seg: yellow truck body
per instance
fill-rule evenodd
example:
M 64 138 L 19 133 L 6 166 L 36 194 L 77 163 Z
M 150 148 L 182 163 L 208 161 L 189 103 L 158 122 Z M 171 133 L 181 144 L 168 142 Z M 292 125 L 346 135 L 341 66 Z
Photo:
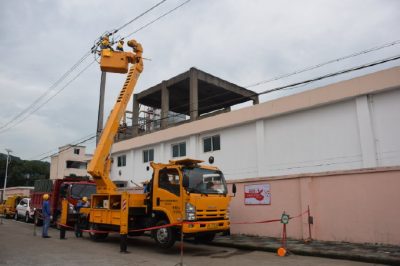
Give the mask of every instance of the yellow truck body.
M 21 199 L 25 196 L 21 195 L 12 195 L 14 196 L 10 196 L 2 203 L 4 204 L 0 204 L 0 214 L 3 214 L 6 218 L 10 218 L 14 216 L 16 212 L 16 207 Z
M 78 218 L 90 229 L 90 236 L 94 239 L 105 238 L 110 231 L 121 233 L 121 251 L 126 251 L 126 239 L 128 235 L 132 236 L 143 234 L 145 230 L 149 230 L 158 245 L 165 248 L 171 247 L 178 236 L 195 237 L 199 240 L 204 241 L 212 240 L 217 232 L 229 232 L 229 205 L 230 199 L 223 174 L 217 167 L 202 165 L 202 161 L 190 159 L 171 161 L 165 164 L 152 162 L 153 176 L 145 191 L 140 194 L 119 191 L 109 176 L 112 162 L 110 156 L 111 147 L 128 103 L 132 95 L 137 81 L 143 69 L 142 46 L 134 40 L 130 40 L 127 44 L 133 48 L 133 52 L 118 52 L 107 49 L 102 49 L 100 65 L 102 71 L 117 73 L 129 73 L 103 130 L 92 159 L 88 166 L 88 173 L 91 174 L 96 184 L 96 194 L 92 194 L 89 208 L 81 208 L 79 212 L 84 218 Z M 60 222 L 66 224 L 67 203 L 64 203 Z

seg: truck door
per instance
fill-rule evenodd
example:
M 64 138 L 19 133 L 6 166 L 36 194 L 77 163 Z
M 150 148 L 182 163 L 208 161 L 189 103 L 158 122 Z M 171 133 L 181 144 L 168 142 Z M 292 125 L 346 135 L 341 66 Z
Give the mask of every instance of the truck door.
M 182 207 L 180 179 L 181 179 L 179 172 L 177 168 L 166 168 L 158 170 L 155 175 L 155 180 L 153 195 L 153 210 L 163 211 L 168 217 L 171 223 L 179 222 L 182 221 Z

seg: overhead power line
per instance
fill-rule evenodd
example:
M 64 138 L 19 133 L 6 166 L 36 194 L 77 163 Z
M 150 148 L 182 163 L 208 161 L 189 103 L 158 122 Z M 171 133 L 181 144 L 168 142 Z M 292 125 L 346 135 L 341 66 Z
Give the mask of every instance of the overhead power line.
M 26 117 L 20 120 L 21 121 L 16 123 L 18 124 L 23 121 L 33 113 L 40 109 L 43 105 L 47 103 L 62 91 L 65 87 L 59 91 L 43 104 L 40 104 L 39 107 L 34 108 L 52 91 L 62 83 L 82 62 L 86 60 L 91 53 L 91 51 L 88 51 L 68 70 L 42 94 L 27 107 L 20 112 L 9 120 L 9 121 L 4 124 L 0 126 L 0 133 L 4 132 L 13 127 L 17 124 L 11 125 L 21 117 L 29 113 Z M 162 0 L 160 2 L 143 12 L 139 15 L 116 29 L 115 32 L 127 26 L 151 11 L 168 0 Z M 29 111 L 35 108 L 34 112 Z M 74 81 L 77 77 L 73 79 Z
M 344 60 L 361 55 L 376 51 L 393 46 L 399 44 L 400 44 L 400 40 L 395 40 L 397 41 L 390 42 L 364 50 L 345 56 L 334 59 L 312 66 L 311 66 L 285 74 L 269 79 L 261 81 L 245 86 L 245 88 L 249 88 L 257 86 L 264 84 L 284 78 L 285 78 L 298 74 L 302 73 L 319 68 L 326 65 Z
M 162 0 L 155 5 L 145 11 L 139 15 L 132 19 L 116 29 L 113 33 L 115 33 L 124 28 L 135 21 L 142 17 L 146 14 L 148 13 L 160 5 L 167 1 L 168 0 Z
M 91 66 L 92 66 L 95 61 L 94 59 L 93 61 L 84 68 L 74 77 L 70 80 L 59 90 L 45 101 L 38 106 L 34 109 L 29 112 L 28 114 L 21 118 L 22 119 L 12 121 L 11 126 L 10 124 L 7 128 L 3 128 L 1 131 L 0 129 L 0 134 L 1 134 L 7 131 L 16 126 L 24 121 L 29 117 L 36 112 L 45 105 L 51 100 L 64 90 L 66 88 L 74 81 L 79 77 Z
M 53 153 L 58 152 L 59 148 L 55 148 L 50 150 L 49 151 L 38 154 L 29 158 L 28 160 L 36 160 L 34 159 L 39 158 L 45 155 L 50 154 L 55 154 Z M 72 143 L 76 143 L 88 138 L 94 135 L 93 133 L 89 134 L 88 134 L 83 137 L 80 138 L 76 140 L 69 142 Z
M 50 155 L 44 157 L 38 160 L 43 160 L 49 158 L 62 152 L 77 146 L 95 138 L 96 136 L 96 134 L 94 134 L 94 135 L 87 138 L 75 144 L 69 146 Z
M 134 31 L 125 36 L 124 38 L 127 38 L 145 28 L 149 26 L 157 21 L 173 12 L 190 2 L 192 0 L 186 0 L 186 1 L 182 3 L 174 8 L 164 13 L 155 19 L 146 24 Z
M 19 113 L 12 118 L 6 123 L 4 125 L 0 126 L 0 130 L 5 128 L 9 125 L 11 124 L 20 117 L 27 113 L 38 104 L 52 91 L 61 83 L 79 66 L 90 54 L 90 52 L 88 52 L 82 56 L 78 61 L 55 82 L 43 93 L 33 102 Z
M 248 98 L 252 96 L 257 96 L 281 90 L 288 89 L 293 89 L 301 85 L 305 85 L 321 80 L 331 77 L 337 76 L 359 70 L 386 63 L 400 59 L 400 55 L 394 56 L 358 66 L 331 73 L 321 76 L 306 80 L 275 88 L 266 90 L 260 93 L 256 93 L 252 94 L 254 95 L 238 97 L 241 98 Z M 163 118 L 155 119 L 144 124 L 148 124 L 179 116 L 179 114 L 173 114 L 175 115 L 170 115 Z M 86 142 L 96 137 L 96 133 L 92 136 L 88 137 L 82 141 L 65 149 L 68 149 L 78 145 Z M 218 105 L 226 103 L 227 104 L 238 99 L 237 97 L 233 100 L 228 100 L 223 102 L 219 102 Z M 226 93 L 222 93 L 220 94 L 211 96 L 206 98 L 209 99 L 214 97 L 218 97 Z M 43 160 L 57 154 L 58 153 L 53 154 L 45 157 L 39 160 Z M 184 104 L 177 107 L 185 107 L 191 104 Z M 131 126 L 139 126 L 139 124 L 134 124 Z M 200 111 L 198 109 L 192 111 Z M 212 107 L 217 105 L 211 105 Z M 206 99 L 202 99 L 201 101 Z
M 299 82 L 294 83 L 287 85 L 278 87 L 271 89 L 266 90 L 259 93 L 255 92 L 251 95 L 243 96 L 214 104 L 215 105 L 207 105 L 210 107 L 218 106 L 222 104 L 228 104 L 235 101 L 239 99 L 246 99 L 253 96 L 257 96 L 274 92 L 287 89 L 293 89 L 301 85 L 305 85 L 321 80 L 332 77 L 337 76 L 359 70 L 368 68 L 374 66 L 379 65 L 400 59 L 400 55 L 396 55 L 391 57 L 379 60 L 369 63 L 346 69 L 320 76 L 310 79 Z M 175 115 L 170 115 L 163 118 L 155 119 L 149 122 L 145 123 L 146 124 L 152 123 L 179 116 L 179 114 L 173 114 Z M 206 98 L 208 99 L 221 96 L 227 92 L 225 92 L 220 94 L 211 96 Z M 188 106 L 191 104 L 187 103 L 176 107 L 178 108 Z M 199 111 L 199 109 L 191 111 Z M 131 126 L 139 126 L 138 124 Z
M 328 78 L 355 71 L 363 69 L 382 64 L 400 59 L 400 55 L 396 55 L 391 57 L 365 64 L 350 68 L 336 72 L 328 74 L 315 78 L 310 79 L 305 81 L 299 82 L 284 86 L 279 87 L 272 89 L 266 90 L 262 92 L 258 93 L 258 95 L 266 94 L 269 93 L 293 87 L 310 83 Z

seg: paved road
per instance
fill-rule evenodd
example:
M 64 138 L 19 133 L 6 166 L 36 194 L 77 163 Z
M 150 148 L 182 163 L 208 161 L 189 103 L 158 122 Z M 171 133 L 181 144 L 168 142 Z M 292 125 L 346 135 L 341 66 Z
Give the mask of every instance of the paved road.
M 155 265 L 159 266 L 164 265 L 173 266 L 180 262 L 180 252 L 178 243 L 170 250 L 161 250 L 155 247 L 153 240 L 147 237 L 131 238 L 128 245 L 129 254 L 119 254 L 119 239 L 117 235 L 111 236 L 104 242 L 92 242 L 86 234 L 83 239 L 76 239 L 71 232 L 67 233 L 68 240 L 58 240 L 58 230 L 50 229 L 49 234 L 54 237 L 47 239 L 40 238 L 40 228 L 38 228 L 37 236 L 33 236 L 33 225 L 11 220 L 3 220 L 3 224 L 0 224 L 0 265 L 76 265 L 84 266 L 89 265 L 97 266 L 106 265 Z M 366 263 L 311 257 L 296 256 L 294 255 L 283 258 L 278 257 L 272 253 L 256 251 L 248 251 L 229 248 L 200 245 L 185 243 L 184 258 L 184 265 L 202 266 L 223 265 L 325 265 L 371 265 Z

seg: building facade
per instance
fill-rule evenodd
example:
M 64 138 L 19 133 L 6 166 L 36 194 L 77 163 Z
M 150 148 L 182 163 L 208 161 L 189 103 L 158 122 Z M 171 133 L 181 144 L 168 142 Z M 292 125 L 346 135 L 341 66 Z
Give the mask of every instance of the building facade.
M 190 157 L 207 161 L 210 155 L 215 158 L 215 163 L 223 172 L 229 183 L 235 182 L 238 186 L 238 192 L 231 205 L 232 221 L 253 221 L 279 218 L 283 211 L 295 216 L 310 208 L 313 217 L 312 236 L 317 239 L 324 240 L 400 244 L 400 209 L 396 206 L 400 199 L 400 194 L 396 191 L 400 184 L 400 66 L 389 69 L 233 111 L 222 113 L 135 137 L 114 144 L 112 154 L 114 161 L 111 171 L 111 177 L 129 187 L 151 178 L 151 172 L 146 170 L 151 160 L 164 162 L 169 160 Z M 239 233 L 280 236 L 281 224 L 241 225 L 232 224 L 232 232 Z M 269 204 L 254 205 L 246 204 L 246 192 L 252 184 L 268 187 Z M 294 218 L 288 227 L 288 237 L 305 238 L 308 233 L 307 217 Z
M 90 176 L 87 172 L 87 165 L 90 160 L 92 156 L 85 153 L 87 148 L 84 146 L 77 146 L 67 145 L 65 146 L 59 147 L 59 151 L 58 154 L 51 156 L 50 179 L 61 179 L 67 176 Z

